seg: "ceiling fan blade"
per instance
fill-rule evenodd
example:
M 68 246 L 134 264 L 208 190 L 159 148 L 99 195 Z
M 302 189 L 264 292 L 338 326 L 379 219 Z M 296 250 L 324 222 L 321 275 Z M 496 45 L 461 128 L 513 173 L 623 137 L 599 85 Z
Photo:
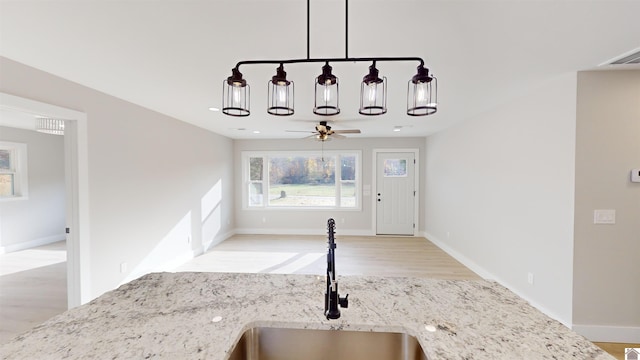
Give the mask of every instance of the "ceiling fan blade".
M 358 134 L 362 132 L 358 129 L 352 129 L 350 130 L 334 130 L 333 132 L 336 134 Z
M 285 130 L 285 132 L 294 132 L 309 133 L 317 133 L 314 131 L 308 131 L 292 130 Z

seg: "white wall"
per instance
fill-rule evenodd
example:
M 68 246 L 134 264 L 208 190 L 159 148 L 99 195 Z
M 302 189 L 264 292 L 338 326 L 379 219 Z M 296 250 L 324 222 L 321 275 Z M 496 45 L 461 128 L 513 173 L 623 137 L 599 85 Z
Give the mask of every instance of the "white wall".
M 23 143 L 27 145 L 28 173 L 28 198 L 21 200 L 0 201 L 0 253 L 20 250 L 65 239 L 65 180 L 64 157 L 64 140 L 62 136 L 49 135 L 27 130 L 0 126 L 0 141 Z
M 578 73 L 575 229 L 573 311 L 575 330 L 596 341 L 640 342 L 640 183 L 630 183 L 630 169 L 640 167 L 640 71 L 594 71 Z M 616 225 L 595 225 L 592 218 L 594 209 L 616 209 Z
M 499 281 L 549 315 L 569 326 L 572 321 L 573 235 L 576 74 L 569 74 L 547 81 L 538 88 L 528 89 L 526 93 L 515 94 L 512 100 L 476 118 L 470 119 L 453 128 L 428 137 L 426 141 L 425 202 L 426 236 L 482 276 Z M 534 285 L 528 284 L 528 272 L 534 275 Z
M 233 197 L 224 195 L 234 193 L 233 174 L 233 149 L 231 140 L 166 116 L 4 58 L 0 58 L 0 91 L 18 96 L 87 113 L 88 134 L 90 241 L 88 245 L 90 254 L 90 269 L 82 269 L 89 274 L 91 286 L 90 298 L 98 296 L 125 281 L 149 271 L 167 269 L 199 252 L 210 243 L 221 241 L 229 235 L 234 227 L 233 218 Z
M 362 210 L 304 210 L 270 209 L 242 209 L 242 167 L 236 166 L 235 173 L 237 186 L 235 196 L 237 205 L 235 213 L 238 232 L 260 234 L 284 233 L 293 234 L 326 234 L 326 220 L 332 216 L 336 221 L 336 233 L 347 235 L 375 235 L 375 226 L 372 209 L 373 201 L 372 196 L 363 196 L 362 201 Z M 373 156 L 373 149 L 419 149 L 419 168 L 423 169 L 424 138 L 397 137 L 393 138 L 359 138 L 352 136 L 348 141 L 336 140 L 325 143 L 324 150 L 362 150 L 362 184 L 372 186 Z M 301 139 L 297 140 L 234 140 L 235 162 L 241 165 L 241 151 L 275 151 L 310 150 L 320 152 L 322 144 L 312 139 Z M 420 214 L 424 211 L 422 197 L 418 197 Z M 422 193 L 425 184 L 419 183 L 418 193 Z M 422 231 L 422 222 L 418 220 L 417 229 Z M 373 195 L 373 187 L 370 194 Z

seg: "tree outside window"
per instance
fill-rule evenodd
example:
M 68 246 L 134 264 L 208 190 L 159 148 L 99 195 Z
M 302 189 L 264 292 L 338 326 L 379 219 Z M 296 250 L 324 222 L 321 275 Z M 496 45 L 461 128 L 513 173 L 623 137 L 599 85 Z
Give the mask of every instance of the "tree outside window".
M 355 208 L 359 205 L 358 198 L 358 168 L 359 153 L 351 153 L 319 154 L 302 152 L 294 154 L 287 154 L 272 152 L 267 152 L 257 156 L 252 155 L 245 156 L 245 163 L 248 168 L 248 207 L 271 207 L 275 208 L 298 207 L 321 208 Z

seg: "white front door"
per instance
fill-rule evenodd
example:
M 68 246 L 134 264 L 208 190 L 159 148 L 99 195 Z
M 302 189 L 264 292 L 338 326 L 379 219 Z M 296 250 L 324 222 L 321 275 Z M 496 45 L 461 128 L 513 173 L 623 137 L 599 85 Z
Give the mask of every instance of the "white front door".
M 376 233 L 390 235 L 414 235 L 415 178 L 415 154 L 411 152 L 383 152 L 377 153 L 376 168 Z

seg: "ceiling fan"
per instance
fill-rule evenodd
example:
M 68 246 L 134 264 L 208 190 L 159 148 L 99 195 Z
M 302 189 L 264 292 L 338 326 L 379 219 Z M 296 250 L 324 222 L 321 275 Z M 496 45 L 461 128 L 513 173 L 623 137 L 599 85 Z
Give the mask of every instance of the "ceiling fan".
M 319 124 L 315 126 L 315 131 L 306 131 L 288 130 L 285 131 L 289 132 L 300 132 L 309 133 L 313 134 L 307 137 L 314 138 L 322 142 L 331 140 L 333 138 L 344 138 L 346 137 L 340 134 L 358 134 L 362 132 L 358 129 L 342 130 L 333 130 L 331 126 L 327 124 L 327 121 L 320 121 Z

